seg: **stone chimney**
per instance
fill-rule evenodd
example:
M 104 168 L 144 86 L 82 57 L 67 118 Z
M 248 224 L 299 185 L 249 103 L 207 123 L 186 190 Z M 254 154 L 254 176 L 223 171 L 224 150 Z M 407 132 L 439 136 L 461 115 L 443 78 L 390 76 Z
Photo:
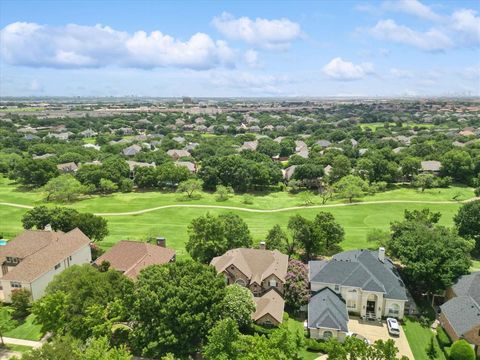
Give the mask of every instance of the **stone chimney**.
M 378 259 L 383 263 L 385 259 L 385 249 L 384 247 L 380 247 L 378 251 Z
M 259 249 L 264 250 L 266 250 L 266 243 L 263 241 L 261 241 L 259 245 Z
M 158 246 L 165 248 L 166 246 L 166 238 L 162 237 L 157 237 L 156 240 L 157 247 Z

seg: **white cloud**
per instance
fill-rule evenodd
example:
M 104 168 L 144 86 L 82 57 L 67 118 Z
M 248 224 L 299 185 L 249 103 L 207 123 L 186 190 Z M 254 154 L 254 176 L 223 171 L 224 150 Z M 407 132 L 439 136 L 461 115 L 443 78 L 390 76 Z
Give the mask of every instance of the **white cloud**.
M 329 77 L 336 80 L 355 80 L 363 78 L 367 75 L 373 73 L 373 64 L 369 63 L 355 64 L 348 61 L 344 61 L 342 58 L 338 57 L 333 59 L 327 64 L 322 68 L 323 73 Z
M 480 45 L 480 17 L 476 15 L 477 13 L 476 11 L 469 9 L 461 9 L 453 13 L 451 17 L 451 21 L 449 24 L 453 30 L 459 33 L 463 36 L 463 40 L 468 43 L 476 45 Z
M 260 63 L 259 65 L 258 53 L 257 51 L 250 49 L 246 51 L 244 55 L 245 61 L 247 64 L 249 66 L 253 68 L 255 67 L 259 67 Z
M 399 25 L 393 20 L 389 19 L 379 21 L 375 26 L 369 30 L 370 34 L 379 39 L 386 40 L 402 44 L 413 46 L 426 51 L 440 51 L 445 50 L 454 46 L 452 40 L 444 33 L 436 29 L 431 29 L 425 32 L 418 32 L 406 26 Z
M 289 47 L 293 41 L 301 36 L 301 29 L 299 24 L 285 18 L 271 20 L 260 18 L 253 20 L 247 17 L 236 18 L 232 15 L 228 13 L 223 13 L 222 15 L 214 18 L 211 22 L 219 32 L 229 39 L 237 40 L 241 40 L 253 46 L 270 49 L 284 49 Z
M 164 34 L 159 31 L 154 31 L 149 34 L 143 31 L 139 31 L 132 34 L 115 30 L 107 26 L 98 25 L 94 26 L 86 26 L 71 24 L 59 27 L 54 27 L 30 23 L 17 22 L 8 25 L 0 31 L 0 52 L 4 60 L 9 64 L 36 67 L 74 68 L 89 67 L 99 67 L 113 65 L 128 67 L 150 68 L 157 67 L 177 67 L 197 69 L 206 69 L 221 66 L 233 66 L 235 51 L 224 41 L 215 41 L 203 33 L 194 34 L 189 40 L 183 41 Z
M 423 4 L 417 0 L 389 0 L 382 3 L 382 9 L 387 10 L 401 12 L 416 16 L 428 20 L 437 21 L 441 19 L 441 16 L 437 14 L 429 7 Z
M 395 77 L 398 78 L 413 78 L 414 76 L 414 75 L 412 71 L 405 69 L 394 68 L 390 69 L 390 74 Z

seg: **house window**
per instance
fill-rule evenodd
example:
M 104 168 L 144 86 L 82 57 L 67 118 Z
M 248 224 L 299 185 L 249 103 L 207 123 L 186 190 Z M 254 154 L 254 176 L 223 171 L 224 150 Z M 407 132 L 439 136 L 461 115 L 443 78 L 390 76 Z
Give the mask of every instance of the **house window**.
M 340 291 L 340 286 L 339 285 L 335 285 L 335 291 L 338 292 Z
M 71 261 L 72 260 L 72 256 L 69 256 L 69 260 Z
M 242 286 L 246 286 L 246 284 L 244 280 L 240 278 L 236 280 L 235 283 Z
M 7 258 L 7 262 L 12 263 L 13 261 L 12 262 L 12 257 L 7 257 L 6 260 Z
M 20 282 L 13 281 L 11 282 L 10 283 L 11 288 L 20 288 L 22 287 Z
M 277 283 L 275 279 L 271 279 L 269 282 L 269 286 L 272 287 L 276 287 L 277 285 Z
M 12 258 L 13 262 L 14 263 L 18 263 L 18 261 L 19 263 L 18 258 L 14 257 Z
M 328 340 L 333 337 L 333 333 L 330 331 L 325 331 L 323 334 L 323 338 L 324 340 Z
M 57 264 L 56 264 L 54 268 L 55 270 L 59 269 L 61 265 L 59 264 L 61 263 Z
M 388 314 L 391 316 L 398 316 L 399 314 L 399 308 L 400 308 L 398 304 L 392 304 L 390 308 L 389 309 Z

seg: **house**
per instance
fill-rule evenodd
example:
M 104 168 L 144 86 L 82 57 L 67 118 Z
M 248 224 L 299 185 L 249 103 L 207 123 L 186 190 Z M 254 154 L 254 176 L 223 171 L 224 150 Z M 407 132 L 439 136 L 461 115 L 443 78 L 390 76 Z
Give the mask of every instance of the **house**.
M 327 140 L 322 139 L 324 140 L 319 140 L 314 144 L 318 145 L 323 148 L 327 148 L 327 147 L 331 146 L 331 142 Z
M 0 247 L 0 260 L 2 264 L 0 283 L 1 284 L 0 297 L 4 302 L 10 302 L 12 293 L 16 289 L 27 289 L 32 294 L 32 299 L 36 300 L 43 296 L 46 287 L 55 276 L 70 266 L 75 265 L 87 264 L 91 262 L 90 240 L 80 229 L 76 228 L 68 232 L 38 231 L 27 230 L 8 242 L 5 246 Z
M 34 155 L 31 157 L 35 160 L 39 160 L 46 159 L 53 157 L 57 156 L 55 155 L 57 154 L 47 153 L 46 154 L 38 155 Z
M 128 156 L 133 156 L 137 154 L 142 150 L 141 146 L 134 144 L 122 150 L 123 155 Z
M 311 338 L 328 340 L 332 337 L 338 339 L 341 343 L 345 340 L 348 330 L 348 323 L 349 317 L 345 301 L 341 297 L 340 295 L 328 287 L 325 287 L 312 295 L 309 301 L 308 308 L 308 313 L 307 326 Z
M 195 173 L 196 171 L 196 166 L 193 162 L 187 161 L 178 161 L 174 163 L 176 164 L 174 165 L 179 166 L 186 167 L 191 173 Z
M 150 163 L 141 162 L 126 160 L 128 161 L 126 161 L 129 167 L 130 171 L 130 178 L 132 178 L 133 179 L 135 175 L 135 169 L 138 167 L 155 167 L 155 163 L 154 162 Z
M 477 356 L 480 356 L 480 272 L 476 272 L 471 274 L 460 277 L 458 281 L 446 291 L 446 296 L 447 302 L 440 306 L 441 312 L 439 319 L 441 325 L 448 334 L 452 341 L 460 339 L 464 339 L 476 347 Z
M 57 167 L 58 170 L 63 173 L 72 173 L 77 171 L 78 169 L 78 167 L 75 162 L 70 162 L 66 163 L 58 164 Z
M 441 168 L 441 162 L 437 161 L 422 161 L 421 164 L 421 171 L 424 173 L 429 173 L 437 175 L 440 172 Z
M 114 269 L 122 273 L 126 276 L 133 279 L 137 278 L 141 270 L 151 265 L 160 265 L 175 261 L 176 254 L 174 250 L 166 247 L 165 238 L 157 238 L 157 245 L 155 245 L 143 242 L 123 240 L 117 243 L 94 262 L 95 266 L 100 266 L 105 260 L 109 263 L 111 269 Z
M 386 316 L 402 319 L 407 301 L 407 291 L 405 286 L 392 262 L 385 255 L 385 248 L 380 248 L 378 252 L 367 250 L 354 250 L 340 253 L 333 256 L 331 260 L 309 261 L 309 277 L 312 293 L 329 288 L 341 297 L 345 302 L 346 309 L 349 313 L 357 315 L 368 320 L 378 320 Z
M 292 165 L 286 168 L 286 169 L 281 172 L 283 172 L 283 176 L 286 181 L 288 181 L 293 177 L 295 170 L 297 166 L 298 165 Z
M 256 140 L 252 141 L 248 141 L 244 142 L 242 146 L 240 147 L 240 151 L 246 150 L 249 151 L 256 151 L 256 150 L 258 146 L 258 141 Z
M 277 326 L 281 324 L 283 320 L 283 314 L 284 310 L 285 302 L 281 295 L 274 289 L 271 289 L 263 295 L 259 297 L 253 297 L 256 305 L 256 309 L 252 316 L 253 321 L 258 324 L 266 326 Z
M 255 296 L 261 296 L 273 287 L 281 294 L 283 294 L 286 274 L 287 274 L 288 256 L 283 254 L 276 250 L 271 251 L 262 249 L 238 248 L 227 251 L 224 255 L 213 258 L 210 264 L 215 267 L 218 273 L 223 273 L 228 284 L 238 284 L 249 288 Z
M 177 160 L 184 157 L 191 157 L 191 156 L 190 152 L 186 150 L 176 149 L 172 149 L 167 151 L 167 155 L 171 157 L 173 160 Z
M 98 135 L 98 133 L 91 129 L 86 129 L 88 130 L 85 130 L 79 133 L 80 136 L 85 137 L 94 137 Z
M 84 148 L 93 149 L 99 151 L 100 151 L 101 147 L 100 146 L 95 144 L 88 143 L 83 145 Z

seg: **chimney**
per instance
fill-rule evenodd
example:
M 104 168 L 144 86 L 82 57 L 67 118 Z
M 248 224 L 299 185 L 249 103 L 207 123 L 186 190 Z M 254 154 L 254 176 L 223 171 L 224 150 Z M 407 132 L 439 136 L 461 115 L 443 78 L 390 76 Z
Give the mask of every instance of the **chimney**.
M 266 249 L 266 243 L 263 241 L 261 241 L 259 245 L 259 249 L 264 250 Z
M 384 247 L 380 247 L 378 251 L 378 259 L 383 263 L 385 259 L 385 249 Z
M 156 240 L 157 247 L 158 246 L 165 248 L 166 246 L 166 238 L 162 237 L 157 237 Z

